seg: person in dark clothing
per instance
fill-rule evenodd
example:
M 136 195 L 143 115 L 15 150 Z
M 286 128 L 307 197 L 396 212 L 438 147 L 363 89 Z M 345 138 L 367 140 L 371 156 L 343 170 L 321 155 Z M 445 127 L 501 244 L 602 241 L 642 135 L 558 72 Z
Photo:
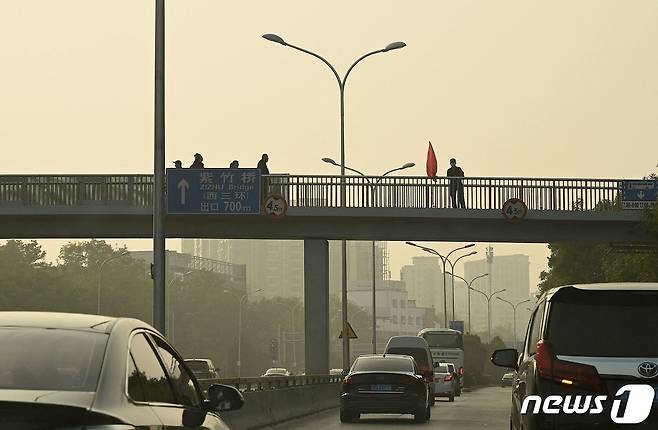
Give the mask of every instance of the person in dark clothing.
M 465 208 L 464 189 L 463 183 L 461 179 L 450 179 L 450 194 L 452 206 L 453 208 L 457 208 L 457 198 L 458 200 L 460 208 Z M 447 177 L 453 177 L 464 178 L 464 172 L 461 168 L 456 165 L 456 159 L 452 158 L 450 162 L 451 167 L 447 171 Z
M 174 161 L 174 168 L 179 169 L 183 168 L 182 167 L 182 163 L 181 160 L 178 160 Z
M 203 158 L 200 153 L 196 153 L 195 155 L 194 153 L 194 161 L 190 167 L 190 168 L 195 169 L 204 169 Z
M 232 169 L 237 169 L 239 168 L 239 164 L 238 160 L 233 160 L 230 164 L 229 168 Z
M 267 162 L 269 161 L 269 158 L 267 154 L 263 154 L 261 160 L 258 162 L 257 167 L 261 172 L 262 175 L 269 175 L 269 170 L 267 166 Z

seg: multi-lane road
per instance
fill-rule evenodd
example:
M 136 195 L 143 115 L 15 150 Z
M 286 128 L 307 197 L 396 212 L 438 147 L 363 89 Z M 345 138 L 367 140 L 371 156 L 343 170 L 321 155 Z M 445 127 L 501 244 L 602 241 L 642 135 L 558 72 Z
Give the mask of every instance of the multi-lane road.
M 432 408 L 432 416 L 429 424 L 415 424 L 411 415 L 363 415 L 358 423 L 340 423 L 337 409 L 324 412 L 270 428 L 274 430 L 295 430 L 310 429 L 314 430 L 357 429 L 361 426 L 368 428 L 384 428 L 389 429 L 416 428 L 454 430 L 509 429 L 510 393 L 510 388 L 488 387 L 468 392 L 464 392 L 461 397 L 455 398 L 455 402 L 451 403 L 444 399 L 438 399 L 437 405 Z

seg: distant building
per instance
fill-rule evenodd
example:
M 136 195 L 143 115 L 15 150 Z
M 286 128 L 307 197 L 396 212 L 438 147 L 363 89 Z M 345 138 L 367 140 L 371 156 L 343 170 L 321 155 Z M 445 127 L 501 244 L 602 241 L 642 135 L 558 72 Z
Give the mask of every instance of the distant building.
M 415 300 L 419 307 L 434 307 L 443 313 L 443 279 L 442 268 L 439 257 L 422 256 L 412 258 L 412 264 L 403 266 L 400 272 L 400 278 L 404 283 L 409 294 L 409 299 Z M 450 291 L 447 291 L 447 297 L 450 304 Z
M 215 273 L 224 283 L 222 288 L 231 288 L 237 291 L 246 291 L 246 269 L 244 265 L 234 264 L 227 262 L 208 258 L 198 257 L 184 253 L 179 253 L 175 251 L 166 251 L 166 258 L 167 272 L 177 274 L 181 274 L 193 271 L 203 271 Z M 130 251 L 129 254 L 134 259 L 143 261 L 149 265 L 153 262 L 153 251 Z
M 244 239 L 218 240 L 198 239 L 182 239 L 182 246 L 183 250 L 190 250 L 199 256 L 212 255 L 222 256 L 231 263 L 246 266 L 246 281 L 247 291 L 264 290 L 258 295 L 268 298 L 279 296 L 301 298 L 303 294 L 304 271 L 303 248 L 303 241 L 285 240 L 266 240 Z
M 372 249 L 372 241 L 347 241 L 347 286 L 348 290 L 356 290 L 371 289 L 373 276 Z M 329 241 L 329 261 L 330 271 L 329 276 L 330 290 L 330 294 L 340 295 L 342 284 L 342 274 L 341 241 Z M 376 287 L 384 280 L 385 273 L 385 242 L 375 242 L 375 271 Z
M 433 309 L 417 306 L 416 301 L 410 300 L 403 281 L 387 280 L 378 285 L 376 293 L 378 339 L 387 339 L 392 336 L 399 335 L 416 335 L 422 328 L 433 325 L 428 321 L 428 315 L 434 315 Z M 362 307 L 372 309 L 372 290 L 367 288 L 349 290 L 348 299 Z
M 488 294 L 503 289 L 507 290 L 497 296 L 505 299 L 513 303 L 517 303 L 530 297 L 529 256 L 520 254 L 499 256 L 493 256 L 492 249 L 490 263 L 486 259 L 464 262 L 464 277 L 468 280 L 485 273 L 489 273 L 489 276 L 476 280 L 472 287 Z M 487 312 L 486 299 L 480 294 L 473 291 L 471 295 L 472 309 L 472 317 L 473 331 L 484 333 L 487 329 Z M 512 307 L 494 298 L 491 303 L 492 311 L 492 331 L 497 327 L 512 327 Z M 520 328 L 524 323 L 520 316 L 527 317 L 521 312 L 517 311 L 517 324 Z M 519 328 L 519 333 L 523 330 Z

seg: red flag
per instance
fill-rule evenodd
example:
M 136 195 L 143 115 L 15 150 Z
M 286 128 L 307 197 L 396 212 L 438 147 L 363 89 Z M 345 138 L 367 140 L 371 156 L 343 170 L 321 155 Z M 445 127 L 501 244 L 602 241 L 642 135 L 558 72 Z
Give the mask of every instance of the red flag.
M 427 156 L 426 167 L 427 176 L 436 182 L 437 164 L 437 160 L 430 140 Z

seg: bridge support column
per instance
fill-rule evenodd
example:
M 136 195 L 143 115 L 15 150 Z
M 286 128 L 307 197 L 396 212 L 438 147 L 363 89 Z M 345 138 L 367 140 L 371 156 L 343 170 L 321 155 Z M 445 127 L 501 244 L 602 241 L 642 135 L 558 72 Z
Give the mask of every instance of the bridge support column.
M 329 371 L 329 253 L 328 240 L 315 240 L 305 239 L 304 244 L 304 301 L 305 323 L 305 370 L 307 375 L 326 375 Z

